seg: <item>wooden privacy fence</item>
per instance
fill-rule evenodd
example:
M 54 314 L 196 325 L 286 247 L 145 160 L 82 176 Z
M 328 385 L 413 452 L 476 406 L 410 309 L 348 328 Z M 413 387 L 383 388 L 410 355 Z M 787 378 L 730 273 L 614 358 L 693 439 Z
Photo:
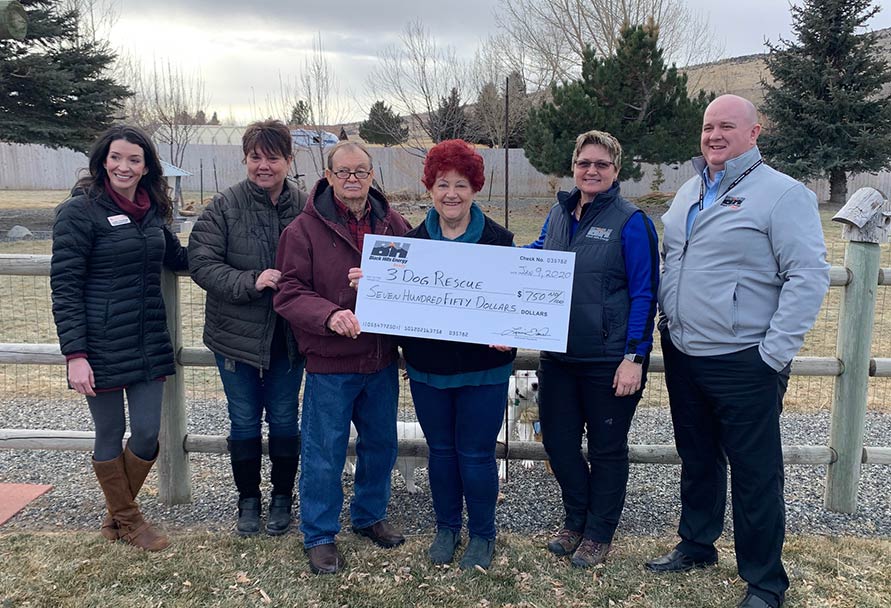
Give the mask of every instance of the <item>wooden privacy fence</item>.
M 870 225 L 855 226 L 857 219 L 844 228 L 848 241 L 844 267 L 832 267 L 830 286 L 844 289 L 839 316 L 836 357 L 795 357 L 791 374 L 806 376 L 830 376 L 835 378 L 829 444 L 824 446 L 803 445 L 783 446 L 784 460 L 786 464 L 827 465 L 824 505 L 830 510 L 852 514 L 856 509 L 861 467 L 865 464 L 891 464 L 891 447 L 868 447 L 863 445 L 868 377 L 891 377 L 891 358 L 871 358 L 870 353 L 877 286 L 891 285 L 891 268 L 879 268 L 879 242 L 856 241 Z M 189 453 L 227 453 L 226 437 L 188 434 L 183 367 L 215 365 L 212 353 L 204 347 L 183 347 L 178 278 L 166 271 L 162 280 L 169 330 L 175 348 L 177 373 L 165 382 L 158 469 L 160 499 L 167 504 L 190 503 L 192 492 Z M 11 429 L 0 429 L 0 449 L 92 450 L 94 433 L 88 432 Z M 0 343 L 0 364 L 65 365 L 57 344 L 22 344 Z M 0 255 L 0 275 L 49 276 L 50 255 Z M 630 445 L 630 460 L 635 463 L 680 464 L 680 459 L 673 445 Z M 497 447 L 500 458 L 543 460 L 547 457 L 541 443 L 512 441 L 507 455 L 503 444 Z M 400 440 L 399 454 L 405 456 L 427 456 L 427 448 L 424 439 Z M 537 351 L 519 351 L 515 365 L 516 369 L 537 369 Z M 649 372 L 664 372 L 662 356 L 653 355 Z M 863 188 L 854 195 L 845 210 L 863 193 Z M 874 205 L 876 193 L 869 200 Z

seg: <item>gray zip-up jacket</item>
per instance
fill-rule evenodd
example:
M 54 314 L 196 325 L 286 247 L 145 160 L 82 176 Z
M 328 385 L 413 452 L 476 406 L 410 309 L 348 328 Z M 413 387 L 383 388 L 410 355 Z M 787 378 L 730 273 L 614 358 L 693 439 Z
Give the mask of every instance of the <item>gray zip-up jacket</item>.
M 687 181 L 677 193 L 668 211 L 663 215 L 664 233 L 662 246 L 663 268 L 659 291 L 659 306 L 667 318 L 671 340 L 680 351 L 693 356 L 710 356 L 732 353 L 757 345 L 763 361 L 777 371 L 783 369 L 799 351 L 807 331 L 813 326 L 830 281 L 824 239 L 815 195 L 801 183 L 762 163 L 728 192 L 731 183 L 762 157 L 756 147 L 727 162 L 714 205 L 699 213 L 687 238 L 686 226 L 689 209 L 699 203 L 705 165 L 703 157 L 692 159 L 698 175 Z

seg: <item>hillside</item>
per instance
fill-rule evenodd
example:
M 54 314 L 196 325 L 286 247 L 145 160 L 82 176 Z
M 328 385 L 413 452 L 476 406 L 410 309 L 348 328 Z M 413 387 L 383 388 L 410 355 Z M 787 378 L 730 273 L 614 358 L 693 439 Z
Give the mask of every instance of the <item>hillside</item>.
M 702 89 L 720 94 L 733 93 L 749 99 L 759 107 L 763 99 L 763 92 L 760 79 L 771 80 L 765 62 L 766 53 L 731 58 L 681 69 L 688 75 L 688 89 L 692 93 Z M 891 27 L 877 31 L 887 61 L 891 64 Z M 886 93 L 891 92 L 891 83 L 884 88 Z

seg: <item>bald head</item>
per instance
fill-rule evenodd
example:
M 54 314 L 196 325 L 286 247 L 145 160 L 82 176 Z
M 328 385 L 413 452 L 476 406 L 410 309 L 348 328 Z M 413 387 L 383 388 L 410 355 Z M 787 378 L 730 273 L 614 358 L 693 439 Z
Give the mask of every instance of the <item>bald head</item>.
M 755 146 L 761 130 L 755 106 L 747 99 L 734 95 L 722 95 L 711 102 L 704 113 L 701 140 L 701 150 L 712 176 L 717 172 L 724 170 L 726 162 L 743 154 Z

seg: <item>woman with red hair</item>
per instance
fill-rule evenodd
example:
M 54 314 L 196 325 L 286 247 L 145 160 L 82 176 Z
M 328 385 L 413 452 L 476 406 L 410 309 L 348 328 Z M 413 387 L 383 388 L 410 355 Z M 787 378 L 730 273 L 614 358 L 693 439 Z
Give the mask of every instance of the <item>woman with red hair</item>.
M 498 492 L 498 475 L 495 454 L 496 441 L 504 415 L 515 350 L 505 347 L 413 338 L 401 339 L 415 409 L 429 448 L 429 477 L 438 530 L 428 553 L 434 564 L 451 563 L 461 538 L 463 503 L 467 504 L 469 543 L 460 563 L 462 569 L 489 568 L 494 552 L 495 530 L 495 509 Z M 434 202 L 424 222 L 408 233 L 408 237 L 467 243 L 513 246 L 513 234 L 486 216 L 473 199 L 485 182 L 483 158 L 464 140 L 448 140 L 435 145 L 426 156 L 422 181 Z

